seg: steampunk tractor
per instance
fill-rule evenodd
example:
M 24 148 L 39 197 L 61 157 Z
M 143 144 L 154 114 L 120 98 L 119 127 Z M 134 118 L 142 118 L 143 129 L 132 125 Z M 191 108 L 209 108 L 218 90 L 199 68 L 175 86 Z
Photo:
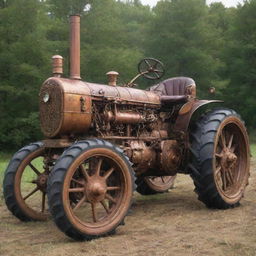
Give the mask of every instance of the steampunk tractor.
M 134 89 L 134 80 L 140 76 L 150 79 L 160 79 L 164 72 L 161 62 L 150 58 L 142 60 L 139 65 L 139 74 L 126 85 L 117 86 L 117 72 L 108 72 L 109 81 L 108 85 L 83 82 L 80 77 L 80 16 L 71 16 L 70 79 L 62 78 L 62 56 L 53 56 L 53 76 L 45 81 L 41 87 L 39 103 L 41 128 L 46 139 L 41 142 L 33 143 L 19 150 L 12 158 L 5 173 L 4 184 L 4 196 L 8 209 L 21 221 L 46 220 L 50 212 L 58 228 L 71 238 L 78 240 L 86 240 L 113 233 L 118 226 L 123 224 L 132 201 L 133 192 L 136 188 L 139 193 L 146 195 L 165 191 L 170 188 L 177 173 L 189 174 L 193 180 L 198 197 L 207 207 L 222 209 L 232 208 L 238 205 L 248 184 L 249 170 L 249 145 L 247 132 L 243 122 L 235 111 L 227 108 L 211 108 L 212 104 L 222 103 L 215 100 L 200 100 L 196 98 L 196 85 L 193 79 L 181 77 L 167 79 L 145 90 Z M 45 205 L 48 199 L 49 211 Z

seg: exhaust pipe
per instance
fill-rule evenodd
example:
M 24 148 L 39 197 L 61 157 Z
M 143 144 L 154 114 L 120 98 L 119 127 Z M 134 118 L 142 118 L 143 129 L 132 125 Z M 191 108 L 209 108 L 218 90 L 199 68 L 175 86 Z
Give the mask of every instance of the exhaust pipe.
M 72 79 L 76 79 L 81 80 L 80 73 L 80 15 L 74 15 L 70 16 L 70 78 Z

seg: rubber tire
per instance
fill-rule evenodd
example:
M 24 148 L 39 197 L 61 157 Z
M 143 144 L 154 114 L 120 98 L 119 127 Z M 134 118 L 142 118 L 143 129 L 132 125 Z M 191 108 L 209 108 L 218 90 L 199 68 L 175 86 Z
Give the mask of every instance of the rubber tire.
M 239 205 L 239 202 L 232 204 L 225 202 L 222 198 L 217 189 L 214 181 L 212 163 L 213 156 L 213 152 L 209 158 L 209 154 L 205 154 L 204 148 L 207 144 L 211 144 L 212 150 L 213 151 L 214 140 L 219 126 L 226 118 L 230 116 L 234 116 L 240 119 L 244 123 L 241 119 L 239 115 L 233 110 L 229 109 L 216 109 L 209 112 L 204 115 L 194 124 L 190 133 L 190 141 L 191 145 L 190 149 L 191 155 L 191 160 L 188 166 L 189 171 L 192 178 L 194 182 L 195 187 L 195 191 L 198 195 L 198 200 L 202 201 L 208 208 L 224 209 L 233 208 Z
M 110 149 L 116 153 L 123 158 L 129 168 L 133 186 L 133 192 L 135 189 L 134 174 L 131 163 L 128 158 L 123 152 L 120 148 L 104 140 L 96 139 L 89 139 L 91 140 L 80 141 L 75 143 L 66 150 L 64 152 L 55 164 L 54 168 L 50 174 L 48 181 L 47 190 L 48 201 L 49 205 L 49 209 L 53 217 L 54 221 L 58 228 L 68 236 L 75 240 L 81 241 L 86 240 L 90 240 L 104 236 L 111 235 L 115 233 L 115 229 L 120 225 L 124 225 L 124 219 L 126 216 L 110 231 L 106 233 L 99 235 L 93 235 L 85 234 L 80 231 L 73 226 L 66 215 L 64 209 L 62 201 L 62 187 L 66 172 L 75 159 L 83 153 L 91 149 L 96 148 L 100 146 L 104 148 Z M 131 202 L 130 204 L 129 209 L 131 205 Z M 126 214 L 127 216 L 128 209 Z
M 174 180 L 171 186 L 167 189 L 163 191 L 157 191 L 150 187 L 148 183 L 146 182 L 144 178 L 137 178 L 135 182 L 137 186 L 136 191 L 142 195 L 151 195 L 164 193 L 168 192 L 168 190 L 172 188 L 174 184 Z
M 43 142 L 35 142 L 37 143 L 32 143 L 24 147 L 14 154 L 14 155 L 10 161 L 4 175 L 3 186 L 3 192 L 6 205 L 10 212 L 16 217 L 22 221 L 26 222 L 31 221 L 38 221 L 37 219 L 33 219 L 32 217 L 27 215 L 20 207 L 17 201 L 15 196 L 14 185 L 14 181 L 16 173 L 21 163 L 28 155 L 37 150 L 43 146 Z

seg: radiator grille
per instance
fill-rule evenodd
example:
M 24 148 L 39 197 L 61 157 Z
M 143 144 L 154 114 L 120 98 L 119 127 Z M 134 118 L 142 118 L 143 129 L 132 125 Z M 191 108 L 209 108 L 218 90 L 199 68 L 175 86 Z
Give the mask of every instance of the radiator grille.
M 41 129 L 43 133 L 46 137 L 53 137 L 57 135 L 61 126 L 62 121 L 63 117 L 63 103 L 62 88 L 56 83 L 57 84 L 50 82 L 52 83 L 47 83 L 41 88 L 40 95 L 40 117 Z

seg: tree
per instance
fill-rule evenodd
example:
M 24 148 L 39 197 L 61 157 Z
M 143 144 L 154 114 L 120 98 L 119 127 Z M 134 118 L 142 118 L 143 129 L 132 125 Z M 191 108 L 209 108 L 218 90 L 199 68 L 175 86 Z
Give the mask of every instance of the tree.
M 35 0 L 15 0 L 8 1 L 8 5 L 4 8 L 0 9 L 0 44 L 1 48 L 0 57 L 0 121 L 0 145 L 5 148 L 19 146 L 29 139 L 36 139 L 39 135 L 39 128 L 37 111 L 38 107 L 38 92 L 41 84 L 46 75 L 44 72 L 47 61 L 43 42 L 45 41 L 43 30 L 41 29 L 40 22 L 43 15 L 40 2 Z
M 160 59 L 165 63 L 167 71 L 167 76 L 189 76 L 195 79 L 198 85 L 198 90 L 202 95 L 206 92 L 208 87 L 214 84 L 219 78 L 216 72 L 220 64 L 218 59 L 214 59 L 213 52 L 215 48 L 214 34 L 210 28 L 207 20 L 208 10 L 209 9 L 203 0 L 175 0 L 171 1 L 160 1 L 153 10 L 155 14 L 150 27 L 148 39 L 148 53 Z
M 225 89 L 226 100 L 231 107 L 235 107 L 242 115 L 249 125 L 255 126 L 256 120 L 255 110 L 256 108 L 256 92 L 255 88 L 256 84 L 256 27 L 255 19 L 256 7 L 256 0 L 245 1 L 244 6 L 240 5 L 235 11 L 228 43 L 228 47 L 226 50 L 227 73 L 230 79 L 230 83 L 226 90 Z

